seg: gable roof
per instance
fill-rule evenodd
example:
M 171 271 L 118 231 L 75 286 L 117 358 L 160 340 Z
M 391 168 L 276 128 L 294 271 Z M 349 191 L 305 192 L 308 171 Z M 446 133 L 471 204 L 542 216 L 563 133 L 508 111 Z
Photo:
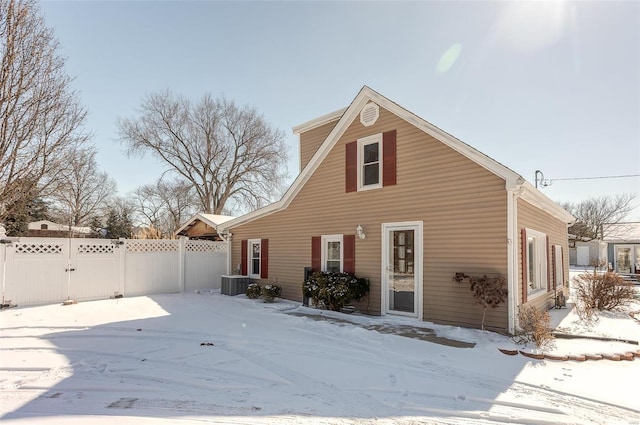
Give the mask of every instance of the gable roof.
M 622 243 L 626 242 L 633 243 L 640 243 L 640 222 L 621 222 L 607 225 L 607 236 L 604 237 L 604 242 L 615 242 Z
M 186 230 L 192 226 L 197 222 L 195 221 L 201 221 L 213 228 L 216 229 L 222 224 L 231 220 L 235 218 L 234 216 L 216 215 L 212 214 L 201 213 L 197 213 L 188 220 L 175 231 L 174 235 L 179 235 L 182 231 Z
M 220 226 L 220 231 L 225 231 L 238 225 L 246 223 L 286 208 L 295 197 L 348 128 L 357 117 L 364 106 L 369 102 L 373 102 L 423 131 L 444 144 L 498 176 L 505 180 L 506 188 L 520 188 L 523 199 L 536 205 L 567 223 L 573 222 L 574 218 L 557 204 L 526 182 L 524 178 L 507 167 L 416 115 L 365 85 L 358 94 L 346 109 L 341 109 L 294 127 L 293 132 L 297 134 L 330 122 L 340 116 L 339 120 L 285 194 L 280 201 L 227 222 Z
M 40 225 L 48 225 L 46 230 L 53 231 L 62 231 L 66 232 L 70 231 L 75 233 L 84 234 L 91 234 L 91 227 L 74 226 L 70 226 L 53 222 L 49 220 L 40 220 L 28 223 L 28 230 L 43 230 Z

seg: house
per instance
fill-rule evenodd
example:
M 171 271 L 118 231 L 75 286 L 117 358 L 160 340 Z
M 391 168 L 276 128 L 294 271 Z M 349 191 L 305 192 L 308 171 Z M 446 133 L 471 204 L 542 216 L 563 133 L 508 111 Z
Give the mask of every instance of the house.
M 297 126 L 293 132 L 299 136 L 301 172 L 281 200 L 271 205 L 222 224 L 217 229 L 232 239 L 232 264 L 257 282 L 279 284 L 284 298 L 301 301 L 305 266 L 320 270 L 340 270 L 370 279 L 371 291 L 366 299 L 353 305 L 360 311 L 375 315 L 392 314 L 440 323 L 479 328 L 484 311 L 476 303 L 467 284 L 453 282 L 455 274 L 502 276 L 508 281 L 508 302 L 486 312 L 485 327 L 514 333 L 517 326 L 518 307 L 524 304 L 547 308 L 554 304 L 556 290 L 564 289 L 568 281 L 568 225 L 574 221 L 573 217 L 516 173 L 371 89 L 365 85 L 348 107 Z
M 640 274 L 640 222 L 616 223 L 608 226 L 607 236 L 602 240 L 606 245 L 609 268 L 621 274 Z
M 221 240 L 217 230 L 218 226 L 236 217 L 231 216 L 219 215 L 201 213 L 197 213 L 178 228 L 174 233 L 175 237 L 185 236 L 191 239 Z
M 59 237 L 66 238 L 71 237 L 75 238 L 92 237 L 92 231 L 90 227 L 71 226 L 60 224 L 47 220 L 40 220 L 38 221 L 28 223 L 28 229 L 27 236 L 32 237 Z
M 569 241 L 569 265 L 590 268 L 588 267 L 598 264 L 604 260 L 606 264 L 607 252 L 607 243 L 597 239 L 589 241 L 582 241 L 570 236 Z

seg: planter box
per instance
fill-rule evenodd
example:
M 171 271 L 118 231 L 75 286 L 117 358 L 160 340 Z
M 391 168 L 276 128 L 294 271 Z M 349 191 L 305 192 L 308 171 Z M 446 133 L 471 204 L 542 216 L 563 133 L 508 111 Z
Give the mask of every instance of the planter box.
M 221 294 L 233 296 L 240 294 L 244 294 L 250 282 L 249 277 L 240 275 L 221 275 Z

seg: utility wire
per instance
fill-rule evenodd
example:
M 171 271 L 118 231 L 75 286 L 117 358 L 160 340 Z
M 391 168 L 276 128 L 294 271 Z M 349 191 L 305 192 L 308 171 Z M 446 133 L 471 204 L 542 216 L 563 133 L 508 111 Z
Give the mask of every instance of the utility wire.
M 609 176 L 587 177 L 564 178 L 560 178 L 548 179 L 550 181 L 557 181 L 578 180 L 584 180 L 601 179 L 622 178 L 636 177 L 640 177 L 640 174 L 634 174 L 630 175 L 625 175 Z

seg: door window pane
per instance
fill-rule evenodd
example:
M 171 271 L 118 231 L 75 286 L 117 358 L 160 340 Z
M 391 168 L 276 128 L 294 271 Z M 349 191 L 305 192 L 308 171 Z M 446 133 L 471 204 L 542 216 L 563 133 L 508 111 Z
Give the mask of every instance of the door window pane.
M 413 237 L 414 230 L 402 230 L 400 231 L 390 231 L 389 238 L 389 242 L 393 241 L 389 249 L 389 263 L 391 266 L 387 276 L 389 287 L 389 310 L 402 312 L 415 313 L 415 287 L 416 283 L 413 271 L 414 256 Z

